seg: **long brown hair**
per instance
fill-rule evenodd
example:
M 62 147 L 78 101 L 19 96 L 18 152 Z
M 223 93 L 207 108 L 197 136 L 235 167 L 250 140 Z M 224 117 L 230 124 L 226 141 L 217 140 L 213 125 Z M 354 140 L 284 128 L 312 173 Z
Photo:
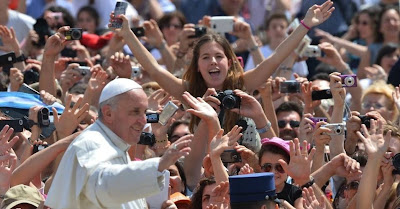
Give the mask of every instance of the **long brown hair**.
M 198 70 L 198 60 L 200 56 L 200 48 L 205 44 L 211 42 L 215 42 L 222 46 L 224 53 L 227 58 L 232 64 L 228 71 L 227 76 L 223 84 L 223 89 L 218 90 L 223 90 L 232 89 L 230 90 L 239 89 L 244 90 L 243 69 L 239 62 L 230 45 L 228 41 L 223 37 L 217 34 L 213 33 L 208 33 L 200 38 L 195 45 L 193 51 L 193 57 L 189 66 L 188 70 L 184 73 L 183 79 L 187 84 L 187 90 L 195 97 L 202 97 L 208 88 L 201 74 Z M 231 129 L 236 123 L 240 116 L 240 115 L 229 111 L 225 111 L 225 118 L 223 126 L 225 132 L 231 131 Z M 190 122 L 190 130 L 193 132 L 195 126 L 200 122 L 200 118 L 193 116 Z

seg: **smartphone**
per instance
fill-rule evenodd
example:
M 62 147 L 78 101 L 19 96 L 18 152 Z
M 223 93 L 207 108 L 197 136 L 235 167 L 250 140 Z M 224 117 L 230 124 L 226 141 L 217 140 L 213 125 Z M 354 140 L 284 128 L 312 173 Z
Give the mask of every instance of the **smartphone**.
M 7 66 L 12 66 L 15 62 L 16 64 L 16 56 L 14 52 L 9 52 L 11 53 L 7 53 L 0 56 L 0 67 Z
M 145 31 L 144 27 L 138 27 L 134 28 L 131 28 L 131 31 L 138 37 L 146 36 L 145 35 Z
M 14 132 L 21 132 L 23 131 L 24 123 L 22 119 L 13 119 L 9 120 L 0 120 L 0 130 L 4 128 L 3 127 L 6 125 L 9 125 L 9 127 L 14 129 Z
M 170 101 L 165 105 L 163 110 L 159 116 L 159 123 L 164 126 L 166 125 L 168 121 L 175 113 L 175 112 L 180 108 L 176 105 L 171 101 Z
M 281 82 L 279 88 L 281 93 L 300 93 L 301 89 L 301 83 L 296 81 L 283 81 L 285 82 Z
M 187 38 L 198 38 L 202 36 L 207 33 L 207 28 L 203 26 L 195 26 L 195 35 L 190 36 Z
M 127 2 L 123 2 L 118 1 L 116 4 L 114 11 L 114 16 L 117 17 L 123 14 L 124 16 L 128 5 L 128 3 Z M 115 18 L 111 23 L 111 27 L 114 28 L 121 28 L 122 26 L 122 19 L 118 18 Z
M 31 154 L 34 154 L 48 147 L 50 145 L 44 144 L 42 145 L 34 145 L 33 148 L 33 153 Z
M 24 83 L 23 83 L 21 87 L 19 88 L 18 92 L 20 92 L 32 94 L 40 95 L 40 93 L 28 85 Z
M 142 131 L 138 144 L 145 145 L 153 146 L 156 143 L 154 134 L 153 133 L 143 132 Z
M 241 156 L 240 153 L 239 153 L 235 150 L 225 150 L 221 155 L 221 159 L 223 163 L 231 163 L 242 162 Z
M 313 91 L 312 92 L 312 99 L 313 101 L 316 100 L 328 99 L 332 98 L 332 94 L 330 90 L 331 89 L 325 89 L 327 90 Z
M 77 53 L 76 51 L 66 47 L 67 48 L 64 48 L 61 52 L 61 56 L 64 57 L 70 57 L 74 58 L 77 57 Z
M 233 31 L 234 27 L 234 17 L 232 16 L 213 16 L 215 17 L 211 17 L 210 23 L 212 31 L 213 30 L 221 35 L 225 35 L 225 33 L 228 33 Z
M 158 123 L 159 119 L 159 114 L 157 113 L 146 113 L 147 123 Z

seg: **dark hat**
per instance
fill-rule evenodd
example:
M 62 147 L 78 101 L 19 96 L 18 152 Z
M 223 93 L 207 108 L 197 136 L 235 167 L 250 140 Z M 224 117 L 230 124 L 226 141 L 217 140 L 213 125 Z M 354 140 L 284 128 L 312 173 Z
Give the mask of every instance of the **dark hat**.
M 256 173 L 243 175 L 231 176 L 229 177 L 230 191 L 230 199 L 231 203 L 250 202 L 254 202 L 266 200 L 272 200 L 279 203 L 275 191 L 275 187 L 274 174 L 272 173 L 266 172 L 264 173 Z

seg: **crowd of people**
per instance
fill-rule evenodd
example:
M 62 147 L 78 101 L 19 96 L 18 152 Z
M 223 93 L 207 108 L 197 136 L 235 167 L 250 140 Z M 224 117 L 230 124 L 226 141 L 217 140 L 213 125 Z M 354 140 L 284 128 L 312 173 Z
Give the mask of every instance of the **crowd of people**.
M 268 209 L 272 208 L 337 209 L 400 209 L 400 47 L 400 23 L 399 2 L 391 0 L 307 0 L 79 0 L 2 0 L 0 4 L 0 209 L 29 208 L 51 208 L 214 209 Z

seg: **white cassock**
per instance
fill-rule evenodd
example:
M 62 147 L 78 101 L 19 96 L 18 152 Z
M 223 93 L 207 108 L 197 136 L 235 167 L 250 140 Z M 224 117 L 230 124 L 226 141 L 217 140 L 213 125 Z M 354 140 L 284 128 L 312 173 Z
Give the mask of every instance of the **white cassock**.
M 158 171 L 159 158 L 154 158 L 143 161 L 131 161 L 126 151 L 131 147 L 121 139 L 99 120 L 98 120 L 84 131 L 70 144 L 61 161 L 53 181 L 46 200 L 45 205 L 54 209 L 65 208 L 78 209 L 107 208 L 142 209 L 147 208 L 145 197 L 155 194 L 161 191 L 164 185 L 164 174 Z

